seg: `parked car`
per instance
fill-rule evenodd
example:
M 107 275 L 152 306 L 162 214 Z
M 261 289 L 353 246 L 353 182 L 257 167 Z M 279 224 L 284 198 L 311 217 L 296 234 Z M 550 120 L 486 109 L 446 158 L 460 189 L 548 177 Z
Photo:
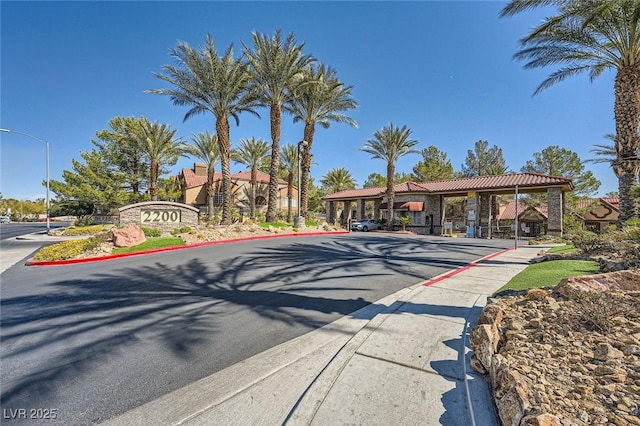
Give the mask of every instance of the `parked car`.
M 7 216 L 0 216 L 0 223 L 10 223 L 10 218 Z
M 367 232 L 370 230 L 377 230 L 382 229 L 382 225 L 378 222 L 372 219 L 368 219 L 360 221 L 354 222 L 351 225 L 351 231 L 360 231 Z

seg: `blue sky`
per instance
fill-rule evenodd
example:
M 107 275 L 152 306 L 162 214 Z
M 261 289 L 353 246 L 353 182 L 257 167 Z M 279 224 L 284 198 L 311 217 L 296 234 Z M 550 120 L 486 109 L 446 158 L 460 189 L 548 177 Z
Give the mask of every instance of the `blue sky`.
M 212 35 L 221 53 L 231 44 L 240 55 L 242 41 L 250 45 L 252 30 L 271 35 L 278 28 L 305 44 L 305 52 L 334 68 L 344 83 L 355 86 L 353 94 L 360 107 L 350 114 L 358 123 L 358 129 L 341 123 L 315 130 L 313 176 L 317 182 L 331 168 L 347 167 L 361 187 L 370 172 L 385 174 L 386 164 L 359 150 L 375 131 L 390 123 L 411 128 L 419 149 L 434 145 L 447 153 L 457 171 L 478 139 L 501 147 L 508 166 L 517 172 L 534 153 L 554 144 L 577 152 L 583 160 L 593 157 L 593 144 L 608 143 L 602 136 L 614 132 L 613 97 L 614 72 L 607 72 L 592 84 L 585 75 L 572 78 L 532 97 L 535 88 L 554 69 L 526 70 L 511 58 L 519 46 L 518 41 L 545 16 L 541 10 L 509 18 L 497 17 L 505 2 L 26 2 L 0 2 L 1 23 L 1 59 L 0 126 L 48 140 L 50 144 L 51 179 L 61 180 L 62 170 L 72 170 L 71 160 L 92 149 L 96 131 L 107 128 L 109 119 L 118 116 L 139 116 L 172 125 L 185 140 L 195 133 L 214 129 L 213 115 L 201 115 L 182 122 L 188 108 L 173 106 L 168 97 L 144 93 L 148 89 L 168 87 L 152 74 L 173 61 L 168 53 L 180 39 L 197 48 L 203 44 L 207 32 Z M 44 196 L 44 149 L 40 143 L 16 134 L 0 133 L 0 190 L 4 198 L 33 199 Z M 238 128 L 232 123 L 231 136 L 233 144 L 248 136 L 270 140 L 268 110 L 261 109 L 262 120 L 242 114 Z M 607 165 L 586 164 L 602 183 L 598 195 L 617 190 L 617 179 Z M 295 143 L 302 138 L 302 125 L 284 115 L 281 143 Z M 398 161 L 396 171 L 409 173 L 422 156 L 413 154 Z M 172 171 L 193 166 L 194 158 L 182 158 Z M 233 172 L 242 170 L 242 165 L 232 165 Z

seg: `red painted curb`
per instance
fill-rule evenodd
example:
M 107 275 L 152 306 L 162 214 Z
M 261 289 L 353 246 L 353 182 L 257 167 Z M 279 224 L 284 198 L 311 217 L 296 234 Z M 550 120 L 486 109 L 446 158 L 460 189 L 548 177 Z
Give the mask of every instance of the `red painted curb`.
M 446 279 L 454 276 L 475 266 L 483 261 L 488 260 L 504 253 L 514 249 L 515 248 L 508 248 L 486 256 L 472 262 L 467 265 L 463 266 L 451 271 L 442 274 L 426 281 L 421 284 L 423 286 L 429 286 L 437 283 Z
M 104 261 L 126 257 L 143 255 L 156 253 L 194 248 L 230 243 L 274 238 L 331 235 L 349 234 L 349 231 L 324 231 L 320 232 L 310 232 L 252 236 L 226 240 L 212 241 L 185 245 L 139 251 L 135 252 L 117 254 L 105 256 L 76 259 L 71 259 L 52 261 L 39 261 L 32 258 L 28 259 L 26 263 L 27 266 L 57 266 L 84 263 Z

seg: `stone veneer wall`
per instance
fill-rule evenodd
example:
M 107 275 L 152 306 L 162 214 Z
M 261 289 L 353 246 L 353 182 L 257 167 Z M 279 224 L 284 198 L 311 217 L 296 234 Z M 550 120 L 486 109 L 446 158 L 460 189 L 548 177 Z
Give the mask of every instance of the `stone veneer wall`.
M 563 215 L 564 193 L 560 188 L 549 188 L 547 192 L 548 196 L 548 229 L 547 234 L 555 236 L 562 236 L 563 230 Z
M 135 225 L 158 229 L 165 233 L 168 233 L 177 228 L 184 226 L 197 226 L 199 211 L 197 208 L 181 203 L 158 201 L 144 202 L 125 206 L 119 209 L 120 217 L 120 224 L 125 226 L 130 225 Z M 141 223 L 141 210 L 174 210 L 176 209 L 180 210 L 180 221 L 177 223 L 149 222 Z

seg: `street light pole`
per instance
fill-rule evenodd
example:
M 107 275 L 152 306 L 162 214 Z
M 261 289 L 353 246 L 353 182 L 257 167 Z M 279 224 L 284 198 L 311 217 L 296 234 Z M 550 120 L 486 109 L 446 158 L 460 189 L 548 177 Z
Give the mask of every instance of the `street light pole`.
M 22 132 L 8 129 L 0 128 L 0 132 L 9 133 L 13 133 L 25 136 L 35 140 L 41 143 L 45 146 L 45 155 L 46 177 L 46 220 L 47 234 L 50 230 L 50 176 L 49 165 L 50 161 L 49 150 L 49 143 L 46 141 L 29 134 Z
M 308 141 L 303 140 L 297 143 L 297 154 L 298 176 L 298 204 L 297 209 L 298 213 L 295 221 L 294 222 L 294 226 L 298 228 L 304 227 L 305 223 L 305 218 L 301 214 L 301 200 L 302 202 L 301 195 L 301 147 L 305 147 L 308 146 Z

